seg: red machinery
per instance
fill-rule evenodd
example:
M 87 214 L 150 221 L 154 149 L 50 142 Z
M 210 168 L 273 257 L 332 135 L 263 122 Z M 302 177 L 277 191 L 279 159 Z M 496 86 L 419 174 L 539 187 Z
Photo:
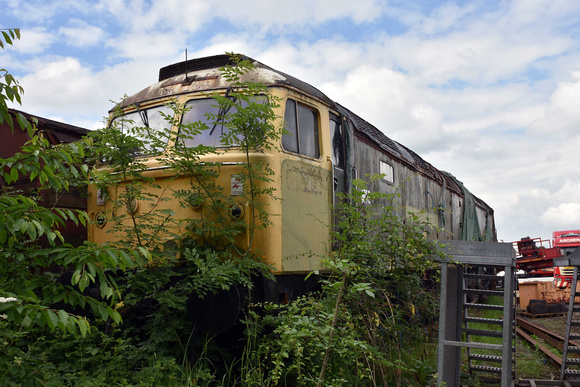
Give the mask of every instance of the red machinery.
M 560 287 L 566 287 L 572 279 L 573 269 L 566 267 L 554 267 L 553 263 L 553 259 L 568 255 L 578 247 L 580 247 L 580 230 L 569 230 L 567 231 L 554 231 L 552 235 L 552 241 L 539 238 L 524 237 L 519 241 L 513 243 L 517 253 L 516 258 L 517 264 L 517 268 L 524 271 L 526 276 L 531 277 L 553 276 L 555 286 Z
M 553 259 L 561 256 L 559 249 L 555 247 L 552 247 L 551 240 L 543 240 L 539 238 L 522 237 L 521 240 L 513 243 L 517 253 L 516 256 L 517 268 L 524 271 L 526 276 L 553 276 L 554 269 L 553 264 Z

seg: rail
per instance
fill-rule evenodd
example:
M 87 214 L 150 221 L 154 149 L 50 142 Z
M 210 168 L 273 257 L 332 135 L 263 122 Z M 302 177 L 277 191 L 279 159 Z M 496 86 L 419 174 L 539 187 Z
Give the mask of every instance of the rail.
M 543 327 L 521 318 L 517 316 L 516 321 L 517 325 L 516 332 L 519 336 L 544 353 L 552 362 L 558 370 L 561 368 L 562 358 L 552 352 L 550 348 L 534 339 L 531 335 L 534 335 L 560 351 L 563 351 L 564 341 L 564 337 Z M 564 380 L 519 380 L 517 385 L 521 387 L 550 386 L 580 387 L 580 380 Z M 580 346 L 580 342 L 570 340 L 570 344 Z

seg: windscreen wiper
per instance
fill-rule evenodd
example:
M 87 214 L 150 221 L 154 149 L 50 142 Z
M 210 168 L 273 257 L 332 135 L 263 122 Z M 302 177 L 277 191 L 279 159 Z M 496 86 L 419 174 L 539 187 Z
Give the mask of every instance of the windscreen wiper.
M 236 102 L 237 98 L 233 97 L 235 98 L 232 98 L 232 104 L 228 104 L 228 106 L 227 107 L 221 106 L 219 110 L 217 115 L 218 117 L 217 121 L 214 123 L 212 127 L 210 132 L 210 136 L 212 135 L 217 125 L 221 122 L 221 135 L 223 135 L 223 121 L 225 117 L 225 116 L 230 110 L 235 102 Z M 225 97 L 228 98 L 231 90 L 231 86 L 229 86 L 226 91 Z

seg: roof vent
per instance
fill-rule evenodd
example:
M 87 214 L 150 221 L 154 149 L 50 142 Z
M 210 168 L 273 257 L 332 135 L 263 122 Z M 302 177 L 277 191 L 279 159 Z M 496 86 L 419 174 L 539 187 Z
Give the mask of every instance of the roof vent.
M 234 65 L 230 55 L 223 54 L 214 56 L 194 59 L 181 62 L 166 66 L 160 69 L 159 74 L 159 82 L 181 74 L 202 70 L 222 67 L 228 65 Z M 240 54 L 243 60 L 253 60 L 250 58 Z

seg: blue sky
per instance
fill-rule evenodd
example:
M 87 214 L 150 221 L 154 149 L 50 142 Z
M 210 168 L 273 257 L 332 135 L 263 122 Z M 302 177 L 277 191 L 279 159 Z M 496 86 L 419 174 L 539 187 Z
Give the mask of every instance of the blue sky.
M 0 67 L 10 70 L 20 81 L 25 91 L 21 109 L 34 114 L 93 129 L 98 127 L 114 101 L 156 82 L 159 68 L 184 59 L 187 48 L 189 58 L 237 51 L 314 85 L 382 130 L 386 135 L 411 148 L 439 169 L 451 172 L 472 191 L 495 209 L 498 237 L 508 242 L 527 235 L 548 238 L 553 230 L 580 228 L 580 2 L 573 0 L 450 1 L 310 0 L 283 1 L 263 0 L 175 0 L 153 1 L 129 0 L 0 0 L 0 28 L 21 27 L 22 40 L 0 53 Z

